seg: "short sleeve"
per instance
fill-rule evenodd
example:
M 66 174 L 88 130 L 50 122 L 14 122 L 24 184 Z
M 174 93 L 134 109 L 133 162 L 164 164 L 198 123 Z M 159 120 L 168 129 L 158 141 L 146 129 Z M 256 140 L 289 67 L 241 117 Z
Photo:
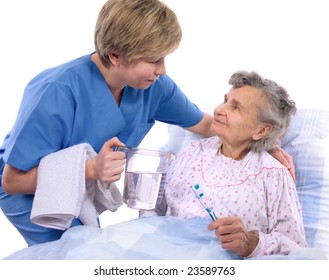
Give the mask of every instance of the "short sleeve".
M 32 85 L 27 87 L 22 102 L 16 121 L 10 135 L 4 155 L 5 162 L 21 170 L 28 170 L 37 165 L 42 157 L 50 153 L 65 147 L 70 140 L 74 115 L 74 101 L 72 97 L 64 88 L 56 83 L 51 83 L 36 90 Z
M 182 127 L 190 127 L 196 125 L 202 118 L 204 114 L 182 91 L 177 85 L 169 76 L 166 75 L 159 78 L 159 83 L 155 86 L 153 90 L 156 91 L 152 94 L 157 94 L 157 91 L 163 90 L 164 94 L 159 105 L 155 114 L 155 119 L 169 124 L 173 124 L 178 125 Z

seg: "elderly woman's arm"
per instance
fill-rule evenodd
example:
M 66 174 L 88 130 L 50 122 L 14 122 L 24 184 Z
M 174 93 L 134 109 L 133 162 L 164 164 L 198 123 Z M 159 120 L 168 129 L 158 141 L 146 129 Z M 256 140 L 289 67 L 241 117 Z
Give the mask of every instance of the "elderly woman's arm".
M 268 254 L 287 254 L 296 247 L 307 247 L 307 243 L 305 233 L 302 215 L 302 211 L 297 192 L 296 186 L 291 177 L 286 170 L 272 170 L 268 172 L 266 186 L 267 184 L 268 219 L 268 227 L 267 232 L 259 232 L 259 244 L 250 257 Z
M 233 251 L 242 257 L 256 257 L 265 255 L 280 254 L 287 254 L 296 247 L 307 247 L 301 210 L 295 185 L 291 177 L 286 170 L 281 170 L 275 169 L 268 172 L 266 181 L 267 189 L 267 194 L 268 210 L 267 215 L 268 219 L 266 227 L 266 232 L 255 230 L 247 230 L 243 224 L 242 220 L 238 217 L 233 217 L 217 219 L 208 226 L 209 230 L 215 230 L 215 233 L 221 242 L 222 247 Z

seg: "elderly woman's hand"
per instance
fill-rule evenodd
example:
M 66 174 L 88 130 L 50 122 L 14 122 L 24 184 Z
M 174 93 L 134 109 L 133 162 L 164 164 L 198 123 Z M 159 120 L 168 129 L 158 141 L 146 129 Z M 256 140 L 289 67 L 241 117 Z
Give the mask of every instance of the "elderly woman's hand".
M 222 248 L 228 250 L 232 250 L 238 255 L 242 257 L 247 257 L 253 252 L 257 245 L 259 240 L 258 231 L 247 231 L 244 226 L 241 219 L 238 217 L 228 217 L 224 218 L 218 218 L 208 226 L 208 230 L 215 230 L 215 235 L 217 236 L 221 243 Z
M 296 182 L 295 169 L 292 156 L 279 146 L 277 146 L 275 147 L 268 152 L 282 164 L 286 167 L 287 167 L 289 171 L 295 182 Z

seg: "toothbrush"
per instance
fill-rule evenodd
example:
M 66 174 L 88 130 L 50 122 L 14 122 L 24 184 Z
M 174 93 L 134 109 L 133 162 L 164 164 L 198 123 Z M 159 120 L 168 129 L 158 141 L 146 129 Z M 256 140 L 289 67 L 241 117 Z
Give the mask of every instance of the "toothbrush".
M 208 213 L 212 220 L 215 221 L 217 218 L 213 210 L 212 210 L 206 206 L 203 200 L 204 193 L 203 193 L 201 188 L 198 183 L 193 188 L 193 190 L 197 197 L 199 201 L 204 208 Z

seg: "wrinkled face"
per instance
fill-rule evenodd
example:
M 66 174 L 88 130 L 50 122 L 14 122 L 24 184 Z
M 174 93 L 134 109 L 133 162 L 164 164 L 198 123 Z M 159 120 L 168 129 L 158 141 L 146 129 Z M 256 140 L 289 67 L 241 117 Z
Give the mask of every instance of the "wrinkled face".
M 263 126 L 263 124 L 257 120 L 257 107 L 265 105 L 266 98 L 260 89 L 255 88 L 248 86 L 244 86 L 236 89 L 231 89 L 224 97 L 224 102 L 216 107 L 214 111 L 214 119 L 212 127 L 214 133 L 220 137 L 224 144 L 228 144 L 234 146 L 248 145 L 254 140 L 258 140 L 260 131 Z
M 165 61 L 164 57 L 159 59 L 142 59 L 131 62 L 130 63 L 126 62 L 121 62 L 119 70 L 121 73 L 122 83 L 131 87 L 140 89 L 144 89 L 148 88 L 151 84 L 155 82 L 160 75 L 164 75 L 166 72 L 165 65 Z

